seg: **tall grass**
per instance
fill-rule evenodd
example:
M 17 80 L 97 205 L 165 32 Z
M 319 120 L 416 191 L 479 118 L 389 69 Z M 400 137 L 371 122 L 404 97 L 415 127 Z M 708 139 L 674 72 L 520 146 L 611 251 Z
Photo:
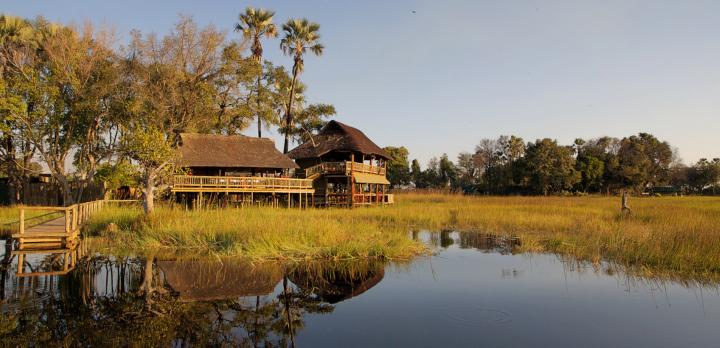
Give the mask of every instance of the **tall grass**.
M 113 244 L 131 248 L 163 248 L 274 259 L 375 257 L 406 258 L 423 251 L 423 247 L 406 237 L 408 231 L 424 229 L 434 230 L 447 229 L 515 236 L 521 238 L 523 251 L 561 253 L 592 261 L 607 260 L 626 265 L 689 273 L 720 273 L 720 197 L 672 197 L 631 199 L 632 214 L 623 218 L 620 214 L 619 197 L 477 197 L 434 194 L 404 194 L 398 196 L 396 206 L 353 209 L 312 209 L 308 210 L 257 208 L 188 211 L 163 207 L 152 217 L 141 218 L 139 211 L 125 208 L 109 208 L 93 219 L 94 231 L 103 231 L 101 225 L 114 220 L 118 227 L 102 232 Z
M 242 256 L 254 259 L 345 259 L 378 257 L 394 259 L 408 258 L 427 250 L 425 246 L 408 238 L 408 230 L 397 226 L 386 226 L 380 221 L 365 220 L 359 222 L 349 210 L 293 209 L 275 209 L 264 207 L 191 211 L 160 206 L 151 216 L 142 217 L 139 208 L 112 207 L 104 210 L 92 218 L 86 234 L 103 236 L 114 247 L 134 250 L 153 249 L 172 249 L 182 253 L 204 253 L 233 256 Z M 115 224 L 110 228 L 106 227 L 110 222 Z
M 399 204 L 397 209 L 383 210 L 383 219 L 420 228 L 441 229 L 445 228 L 466 231 L 477 231 L 494 234 L 514 235 L 521 239 L 525 251 L 553 252 L 566 254 L 592 261 L 608 260 L 625 265 L 644 267 L 690 273 L 720 273 L 720 197 L 685 197 L 631 198 L 630 203 L 634 213 L 624 218 L 620 213 L 620 199 L 615 197 L 471 197 L 440 195 L 404 195 L 398 198 Z M 368 214 L 371 219 L 373 212 L 358 210 L 357 214 Z

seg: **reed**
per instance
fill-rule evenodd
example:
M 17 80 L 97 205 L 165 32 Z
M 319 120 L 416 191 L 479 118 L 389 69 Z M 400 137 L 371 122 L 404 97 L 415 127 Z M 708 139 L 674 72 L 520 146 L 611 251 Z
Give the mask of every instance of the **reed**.
M 430 194 L 401 194 L 395 206 L 349 209 L 287 209 L 255 208 L 191 211 L 162 207 L 151 217 L 143 218 L 137 209 L 109 208 L 92 219 L 92 230 L 109 239 L 114 246 L 137 249 L 160 248 L 243 256 L 259 259 L 348 258 L 376 257 L 405 258 L 425 251 L 423 246 L 407 237 L 411 230 L 442 230 L 474 231 L 499 235 L 511 235 L 521 239 L 521 251 L 560 253 L 595 262 L 606 260 L 628 266 L 692 274 L 720 273 L 720 197 L 682 197 L 634 198 L 629 201 L 634 213 L 624 218 L 620 213 L 620 202 L 618 197 L 488 197 Z M 101 228 L 109 221 L 122 221 L 113 229 Z
M 424 245 L 409 238 L 407 229 L 386 227 L 381 221 L 365 221 L 360 224 L 348 210 L 325 209 L 276 209 L 260 207 L 237 209 L 233 208 L 193 211 L 160 206 L 151 216 L 141 216 L 139 208 L 109 207 L 91 218 L 85 234 L 101 236 L 111 248 L 132 250 L 169 249 L 182 253 L 192 253 L 247 257 L 253 259 L 299 260 L 308 259 L 336 259 L 373 258 L 406 259 L 428 250 Z

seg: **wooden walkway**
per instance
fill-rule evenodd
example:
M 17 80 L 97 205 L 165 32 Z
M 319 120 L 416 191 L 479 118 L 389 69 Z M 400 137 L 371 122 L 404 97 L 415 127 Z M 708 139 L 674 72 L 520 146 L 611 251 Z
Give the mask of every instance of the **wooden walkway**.
M 20 244 L 20 248 L 22 249 L 24 244 L 29 243 L 37 244 L 37 243 L 60 244 L 68 246 L 74 243 L 78 236 L 78 230 L 66 231 L 66 226 L 65 217 L 60 217 L 29 228 L 25 230 L 23 234 L 18 233 L 12 236 L 17 239 Z
M 13 239 L 18 240 L 18 250 L 22 250 L 26 248 L 39 248 L 58 247 L 71 248 L 79 243 L 80 229 L 83 223 L 88 220 L 90 216 L 99 211 L 109 202 L 134 202 L 136 201 L 113 200 L 97 200 L 63 207 L 29 206 L 19 206 L 19 213 L 20 216 L 18 233 L 12 235 Z M 27 210 L 32 210 L 47 211 L 51 213 L 62 213 L 63 216 L 26 228 L 26 221 L 31 220 L 24 217 Z

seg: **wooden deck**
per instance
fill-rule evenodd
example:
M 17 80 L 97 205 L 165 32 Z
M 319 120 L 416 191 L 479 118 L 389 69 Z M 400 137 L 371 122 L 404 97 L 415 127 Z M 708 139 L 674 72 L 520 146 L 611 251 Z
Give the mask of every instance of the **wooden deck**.
M 211 176 L 174 175 L 172 192 L 205 192 L 228 193 L 298 193 L 310 194 L 314 193 L 313 180 L 307 179 L 261 177 Z
M 367 164 L 350 161 L 344 161 L 342 162 L 324 162 L 306 169 L 305 172 L 306 178 L 311 179 L 317 178 L 318 176 L 331 174 L 338 175 L 349 175 L 354 172 L 358 173 L 373 174 L 385 176 L 386 174 L 386 168 L 379 166 L 375 166 Z
M 21 244 L 30 242 L 35 243 L 60 243 L 65 244 L 73 241 L 77 238 L 78 232 L 77 230 L 67 232 L 65 229 L 66 227 L 65 217 L 60 217 L 26 229 L 22 235 L 19 233 L 12 236 L 17 239 L 18 239 Z

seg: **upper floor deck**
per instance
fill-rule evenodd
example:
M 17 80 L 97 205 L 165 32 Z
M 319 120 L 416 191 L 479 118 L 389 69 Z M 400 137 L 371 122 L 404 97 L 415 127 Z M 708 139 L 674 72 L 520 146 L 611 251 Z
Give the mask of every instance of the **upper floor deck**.
M 324 162 L 308 168 L 305 171 L 306 178 L 313 178 L 319 175 L 335 174 L 336 175 L 350 175 L 350 173 L 362 173 L 386 176 L 386 168 L 383 166 L 377 166 L 363 163 L 348 161 L 342 161 L 340 162 Z

